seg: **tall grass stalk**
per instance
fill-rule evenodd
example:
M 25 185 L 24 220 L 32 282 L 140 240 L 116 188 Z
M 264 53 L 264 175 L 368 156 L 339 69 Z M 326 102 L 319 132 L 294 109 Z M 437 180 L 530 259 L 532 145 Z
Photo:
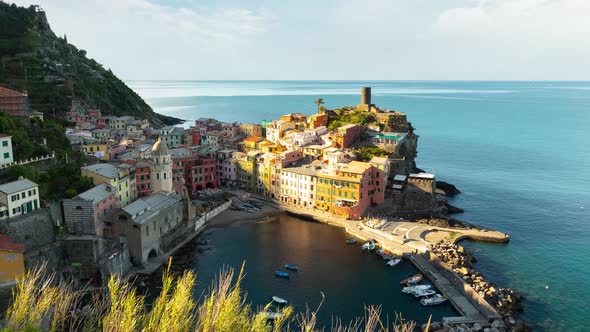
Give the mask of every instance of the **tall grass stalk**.
M 46 273 L 48 266 L 42 265 L 33 269 L 19 279 L 13 291 L 11 304 L 4 317 L 5 326 L 0 332 L 32 331 L 62 331 L 147 332 L 165 331 L 176 332 L 265 332 L 294 331 L 307 332 L 326 331 L 323 327 L 317 327 L 317 315 L 322 303 L 313 311 L 307 310 L 303 313 L 295 315 L 293 307 L 288 306 L 274 310 L 281 315 L 270 323 L 265 315 L 258 314 L 246 300 L 246 296 L 240 287 L 244 277 L 244 263 L 236 277 L 232 268 L 223 268 L 212 284 L 207 294 L 197 303 L 192 295 L 197 276 L 191 271 L 185 271 L 181 277 L 175 277 L 170 273 L 171 261 L 162 275 L 162 290 L 152 304 L 151 309 L 147 310 L 145 298 L 137 292 L 133 286 L 117 277 L 111 276 L 106 290 L 95 294 L 89 299 L 83 290 L 75 291 L 70 283 L 58 283 L 54 274 Z M 415 330 L 416 324 L 411 321 L 407 321 L 397 314 L 393 324 L 381 319 L 381 308 L 376 306 L 367 306 L 364 316 L 346 324 L 338 318 L 334 318 L 331 325 L 327 330 L 333 332 L 410 332 Z M 271 311 L 270 303 L 260 310 Z

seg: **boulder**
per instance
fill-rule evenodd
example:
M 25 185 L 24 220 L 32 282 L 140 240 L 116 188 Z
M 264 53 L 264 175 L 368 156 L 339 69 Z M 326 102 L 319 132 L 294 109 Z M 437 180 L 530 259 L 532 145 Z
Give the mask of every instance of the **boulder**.
M 500 320 L 494 320 L 491 325 L 492 328 L 504 328 L 505 326 L 505 325 L 504 321 Z
M 443 181 L 436 181 L 436 189 L 438 189 L 444 191 L 446 195 L 451 196 L 461 193 L 454 185 Z
M 481 331 L 483 328 L 481 324 L 479 323 L 474 323 L 471 329 L 473 330 L 471 331 L 477 332 Z

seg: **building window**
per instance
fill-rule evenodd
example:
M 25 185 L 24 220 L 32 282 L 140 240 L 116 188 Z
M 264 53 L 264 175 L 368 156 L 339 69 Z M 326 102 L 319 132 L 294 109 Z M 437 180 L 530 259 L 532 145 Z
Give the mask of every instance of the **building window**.
M 2 141 L 2 145 L 3 147 L 7 147 L 8 146 L 8 142 L 9 141 L 6 140 Z
M 5 154 L 4 152 L 4 157 L 5 159 L 9 158 L 10 154 L 11 153 L 6 152 Z

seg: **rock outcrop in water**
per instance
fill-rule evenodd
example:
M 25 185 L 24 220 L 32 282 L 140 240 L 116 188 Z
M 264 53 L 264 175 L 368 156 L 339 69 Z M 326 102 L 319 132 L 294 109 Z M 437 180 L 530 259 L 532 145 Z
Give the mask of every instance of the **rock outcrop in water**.
M 461 193 L 461 191 L 457 189 L 455 185 L 449 183 L 444 181 L 436 181 L 436 189 L 443 191 L 447 196 L 453 196 Z

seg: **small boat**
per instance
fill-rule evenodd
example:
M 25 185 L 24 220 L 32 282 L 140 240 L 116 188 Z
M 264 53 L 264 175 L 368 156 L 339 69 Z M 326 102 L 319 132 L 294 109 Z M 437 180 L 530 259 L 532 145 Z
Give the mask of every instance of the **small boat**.
M 441 304 L 447 300 L 446 298 L 439 294 L 435 294 L 435 295 L 431 297 L 427 297 L 420 300 L 420 303 L 424 306 L 429 306 Z
M 396 259 L 392 259 L 388 260 L 387 265 L 392 267 L 398 265 L 401 261 L 402 260 L 398 258 Z
M 259 312 L 258 315 L 262 316 L 268 319 L 269 320 L 275 320 L 282 317 L 283 314 L 275 312 L 265 311 L 261 312 Z
M 290 264 L 285 264 L 284 267 L 289 270 L 296 271 L 298 270 L 298 267 L 296 265 Z
M 384 255 L 384 250 L 382 248 L 378 248 L 380 249 L 376 250 L 376 254 L 381 256 L 384 257 L 381 255 Z
M 278 270 L 276 270 L 275 273 L 276 276 L 283 278 L 289 278 L 289 274 L 286 272 Z
M 426 297 L 431 296 L 436 294 L 436 291 L 432 289 L 425 289 L 423 290 L 417 290 L 411 293 L 415 298 Z
M 287 304 L 288 302 L 288 301 L 280 297 L 276 296 L 272 296 L 272 299 L 275 303 L 280 304 Z
M 407 293 L 409 294 L 419 290 L 425 290 L 432 289 L 432 285 L 424 284 L 426 285 L 418 285 L 406 287 L 405 286 L 402 290 L 402 292 Z
M 252 210 L 259 211 L 261 211 L 261 209 L 257 207 L 254 206 L 254 205 L 247 203 L 243 204 L 243 207 L 248 208 Z
M 410 285 L 419 283 L 423 279 L 423 275 L 421 274 L 418 274 L 414 275 L 401 281 L 400 284 L 403 284 Z
M 357 240 L 353 238 L 349 239 L 347 239 L 346 242 L 348 244 L 353 244 L 357 243 Z

